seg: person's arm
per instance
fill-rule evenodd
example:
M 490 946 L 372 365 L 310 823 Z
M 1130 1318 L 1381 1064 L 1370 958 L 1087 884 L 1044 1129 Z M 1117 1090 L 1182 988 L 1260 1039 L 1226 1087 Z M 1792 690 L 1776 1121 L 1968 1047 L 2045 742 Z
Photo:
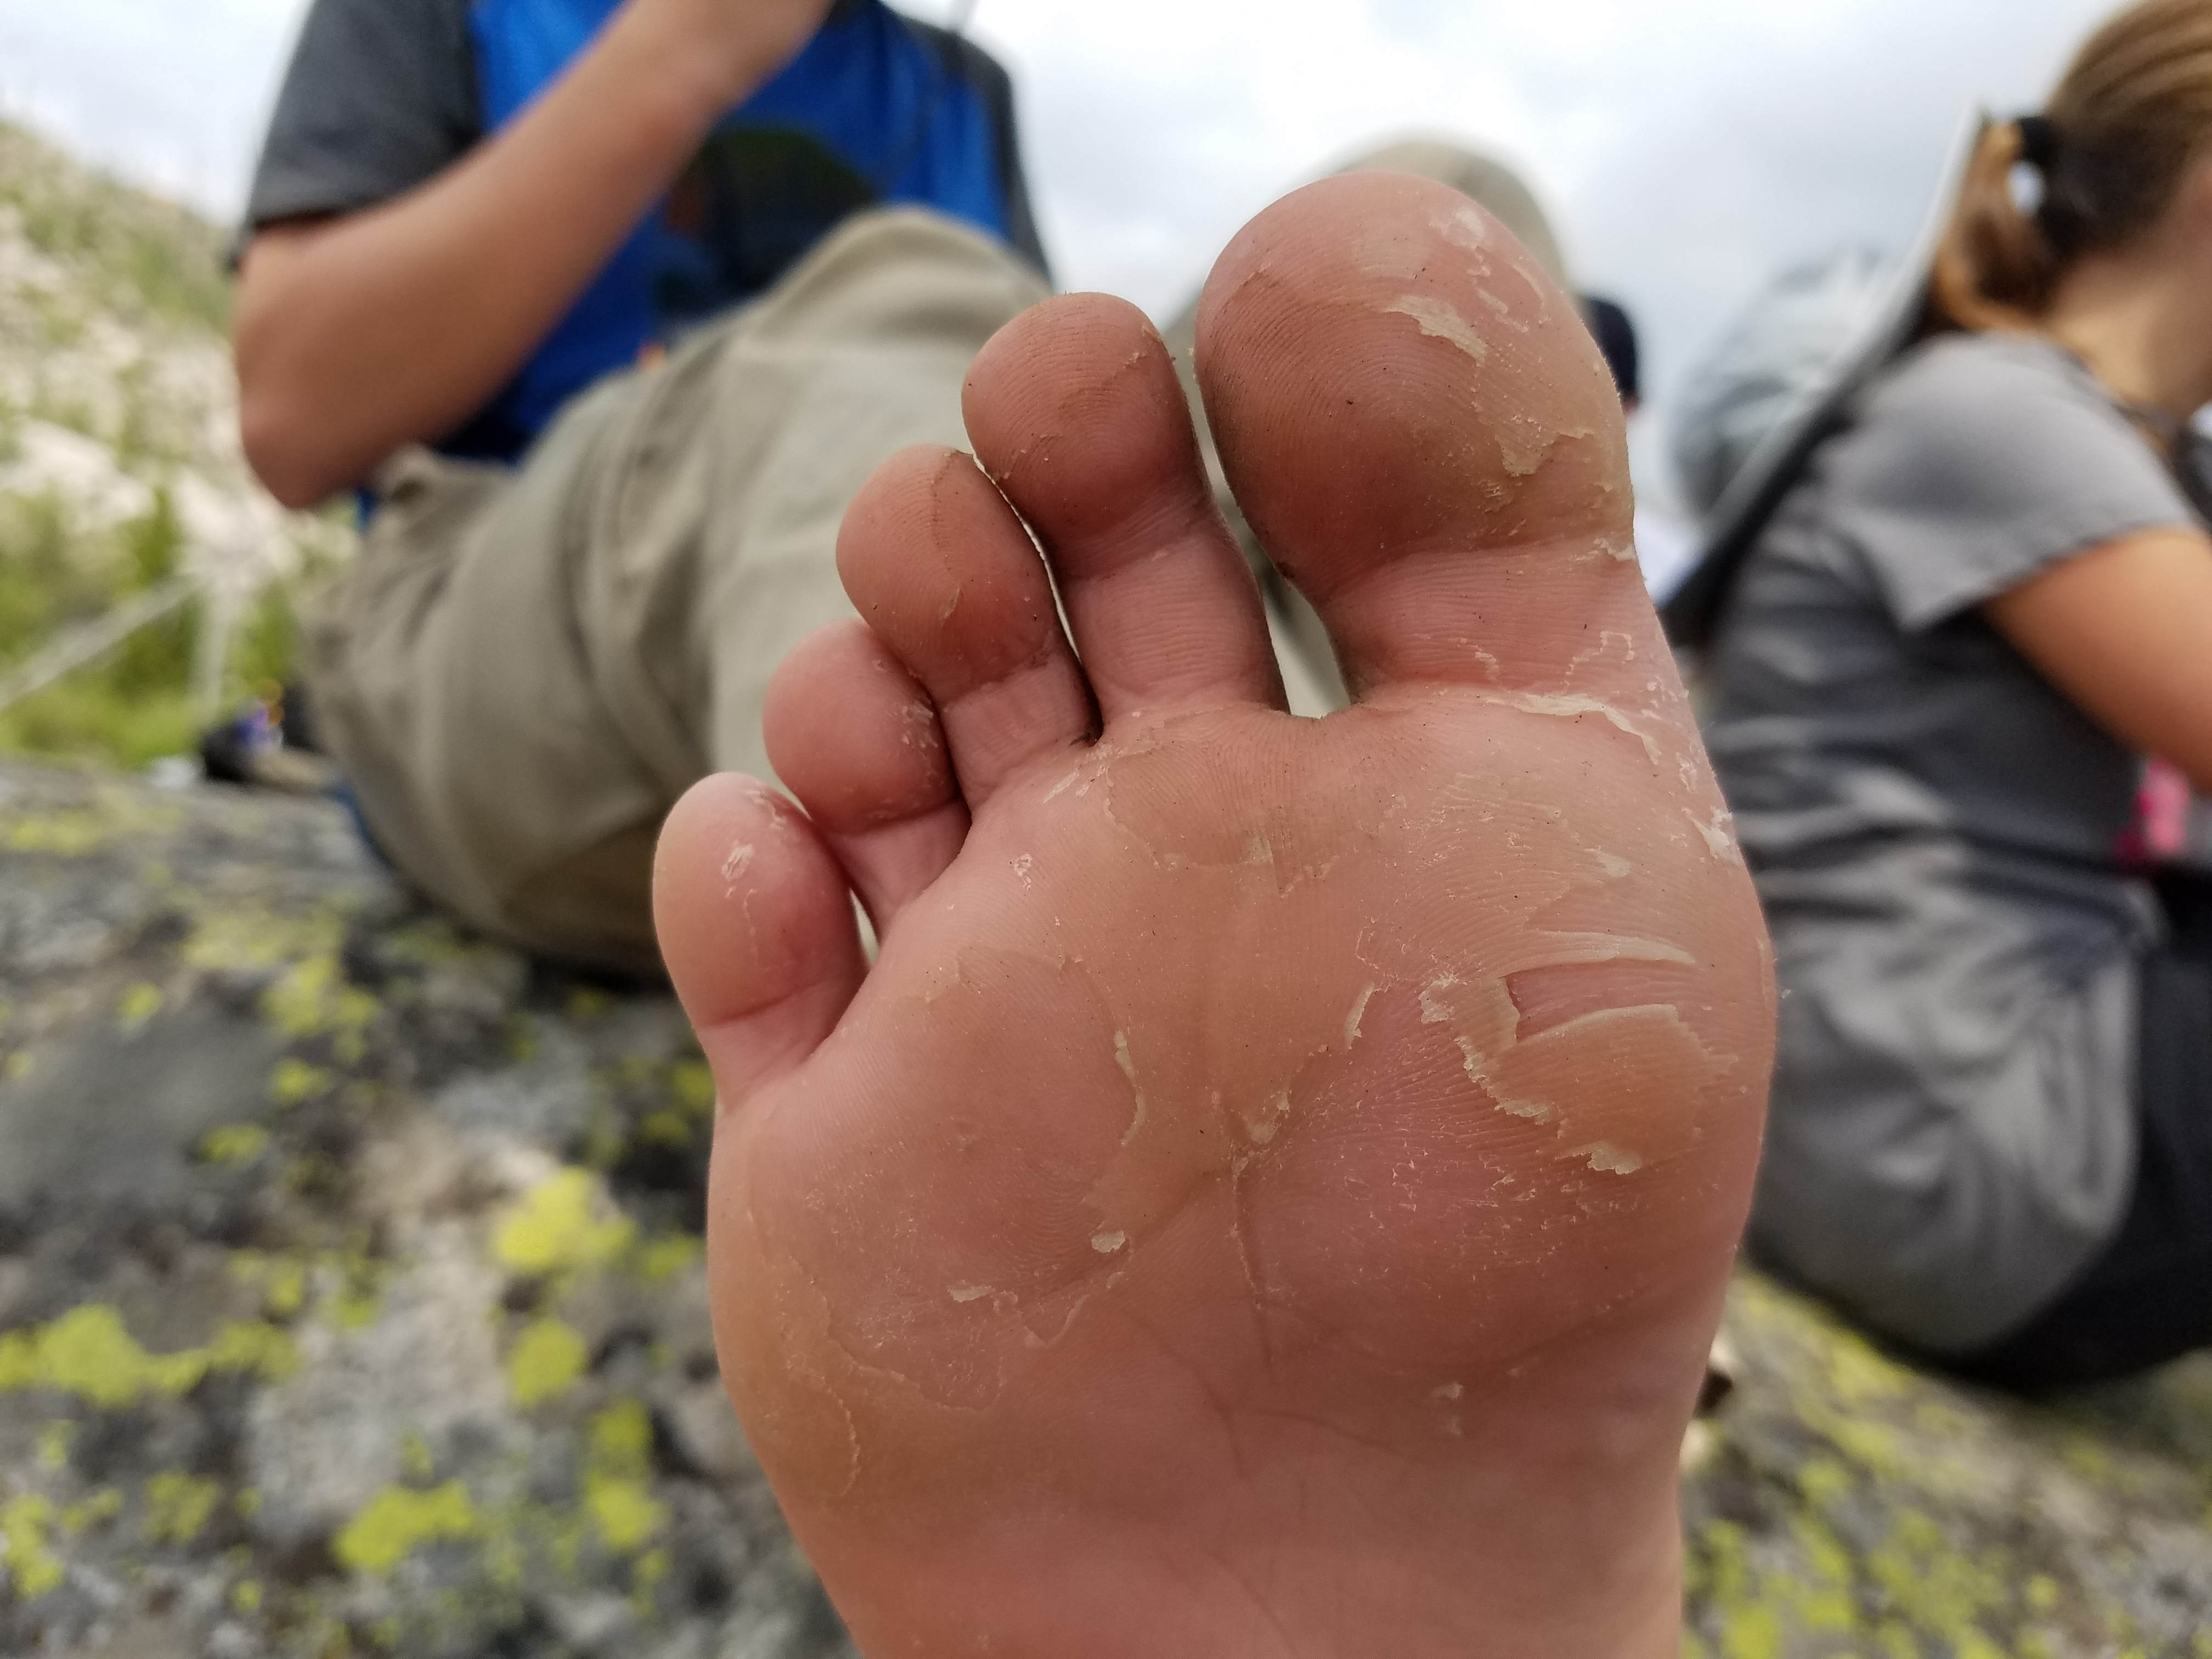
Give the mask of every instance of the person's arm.
M 820 25 L 830 0 L 629 0 L 592 47 L 520 118 L 426 185 L 375 208 L 337 218 L 270 226 L 252 237 L 243 258 L 234 318 L 242 439 L 249 462 L 270 492 L 288 505 L 305 507 L 355 483 L 401 443 L 435 437 L 461 423 L 510 379 L 672 181 L 716 121 L 793 56 Z
M 2042 674 L 2112 735 L 2137 750 L 2160 757 L 2186 775 L 2200 793 L 2212 793 L 2212 538 L 2173 528 L 2129 535 L 2058 563 L 1983 605 L 1984 615 Z

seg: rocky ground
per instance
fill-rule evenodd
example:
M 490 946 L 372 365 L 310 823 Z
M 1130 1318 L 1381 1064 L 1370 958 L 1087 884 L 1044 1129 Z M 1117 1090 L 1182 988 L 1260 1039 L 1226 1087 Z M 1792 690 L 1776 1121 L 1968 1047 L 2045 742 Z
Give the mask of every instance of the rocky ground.
M 0 1653 L 604 1655 L 794 1659 L 839 1651 L 841 1633 L 789 1541 L 716 1383 L 698 1238 L 710 1085 L 668 998 L 547 973 L 420 912 L 374 866 L 334 808 L 209 789 L 167 793 L 107 777 L 0 771 Z
M 644 1656 L 653 1659 L 810 1659 L 846 1650 L 718 1389 L 706 1318 L 699 1234 L 710 1088 L 675 1008 L 660 989 L 580 980 L 468 937 L 406 898 L 325 804 L 0 764 L 0 1653 L 92 1656 Z M 2087 1659 L 2212 1654 L 2212 1358 L 2124 1388 L 2032 1409 L 1916 1375 L 1769 1283 L 1746 1275 L 1730 1312 L 1740 1387 L 1693 1447 L 1686 1503 L 1692 1552 L 1689 1652 L 1717 1659 Z

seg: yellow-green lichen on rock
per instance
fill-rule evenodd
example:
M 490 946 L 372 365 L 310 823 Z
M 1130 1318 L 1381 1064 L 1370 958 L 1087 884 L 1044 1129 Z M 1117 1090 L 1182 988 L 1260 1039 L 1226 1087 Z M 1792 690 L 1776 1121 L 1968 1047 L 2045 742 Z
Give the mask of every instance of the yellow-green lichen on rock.
M 557 1319 L 544 1316 L 525 1326 L 510 1349 L 505 1365 L 511 1396 L 517 1407 L 527 1410 L 568 1394 L 586 1370 L 589 1353 L 581 1337 L 572 1327 Z
M 0 845 L 11 853 L 80 860 L 105 851 L 124 838 L 162 834 L 179 826 L 180 814 L 138 791 L 111 784 L 95 788 L 83 805 L 46 811 L 16 804 L 0 806 Z
M 326 1037 L 341 1064 L 358 1064 L 366 1051 L 366 1034 L 380 1016 L 381 1007 L 374 995 L 346 982 L 335 954 L 313 956 L 290 966 L 264 995 L 263 1008 L 276 1033 L 290 1042 Z
M 585 1503 L 596 1534 L 605 1547 L 619 1554 L 633 1554 L 647 1545 L 666 1523 L 666 1508 L 652 1496 L 648 1482 L 653 1436 L 650 1419 L 643 1405 L 634 1399 L 617 1400 L 597 1413 L 591 1421 L 585 1481 Z
M 2151 1635 L 2146 1651 L 2184 1653 L 2198 1625 L 2188 1607 L 2167 1609 L 2163 1635 L 2149 1631 L 2130 1581 L 2148 1590 L 2163 1571 L 2133 1538 L 2139 1515 L 2169 1554 L 2177 1535 L 2152 1516 L 2188 1514 L 2195 1523 L 2196 1572 L 2212 1607 L 2212 1536 L 2203 1535 L 2199 1493 L 2206 1469 L 2163 1446 L 2135 1446 L 2069 1419 L 2100 1397 L 2139 1421 L 2162 1421 L 2175 1441 L 2212 1447 L 2212 1414 L 2203 1411 L 2203 1360 L 2072 1402 L 2024 1403 L 1953 1383 L 1903 1364 L 1815 1306 L 1747 1273 L 1731 1297 L 1730 1327 L 1746 1371 L 1687 1486 L 1691 1652 L 1734 1659 L 1850 1659 L 1856 1656 L 1916 1655 L 1930 1659 L 2008 1659 L 2116 1654 Z M 2081 1443 L 2097 1449 L 2095 1460 L 2065 1455 Z
M 270 1137 L 267 1129 L 257 1124 L 245 1123 L 219 1127 L 203 1138 L 199 1150 L 203 1160 L 213 1164 L 232 1166 L 249 1164 L 259 1158 L 269 1147 Z
M 611 1207 L 602 1182 L 590 1170 L 573 1168 L 560 1171 L 538 1185 L 500 1220 L 493 1242 L 498 1261 L 512 1273 L 537 1276 L 610 1266 L 623 1255 L 635 1237 L 635 1223 Z
M 141 982 L 127 990 L 118 1003 L 117 1018 L 118 1027 L 127 1033 L 143 1026 L 161 1011 L 166 997 L 159 987 Z
M 292 1055 L 278 1060 L 271 1073 L 269 1091 L 270 1102 L 282 1109 L 292 1108 L 329 1093 L 338 1085 L 336 1074 Z
M 703 1255 L 703 1240 L 694 1235 L 677 1233 L 657 1237 L 642 1246 L 636 1253 L 635 1265 L 637 1274 L 649 1284 L 661 1285 L 688 1271 Z
M 219 1481 L 171 1470 L 155 1476 L 146 1488 L 144 1531 L 148 1541 L 158 1545 L 191 1546 L 201 1536 L 222 1498 L 223 1490 Z
M 75 1396 L 98 1408 L 125 1407 L 150 1395 L 179 1395 L 190 1390 L 211 1371 L 253 1372 L 274 1379 L 288 1374 L 296 1358 L 289 1338 L 273 1327 L 248 1323 L 228 1325 L 207 1346 L 164 1355 L 150 1354 L 131 1335 L 115 1307 L 94 1303 L 72 1310 L 48 1325 L 0 1335 L 0 1393 L 40 1389 Z
M 332 1546 L 337 1559 L 349 1570 L 373 1574 L 386 1574 L 421 1547 L 434 1542 L 465 1540 L 476 1536 L 482 1524 L 476 1506 L 465 1485 L 455 1480 L 428 1492 L 392 1486 L 381 1492 L 337 1534 Z
M 49 1537 L 57 1518 L 52 1501 L 42 1494 L 24 1494 L 0 1503 L 0 1565 L 5 1566 L 15 1595 L 26 1601 L 35 1601 L 58 1588 L 66 1577 L 66 1568 L 49 1547 Z

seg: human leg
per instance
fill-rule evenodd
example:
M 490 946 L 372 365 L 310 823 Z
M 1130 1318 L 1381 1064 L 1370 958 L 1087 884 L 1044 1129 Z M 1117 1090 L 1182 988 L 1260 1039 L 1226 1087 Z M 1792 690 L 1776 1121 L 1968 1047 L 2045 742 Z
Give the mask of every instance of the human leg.
M 616 376 L 568 410 L 515 473 L 416 458 L 380 514 L 362 562 L 319 630 L 318 691 L 332 716 L 334 744 L 384 848 L 416 883 L 484 929 L 555 955 L 635 969 L 655 965 L 648 894 L 653 842 L 670 804 L 714 766 L 768 772 L 760 732 L 761 702 L 775 664 L 817 624 L 850 611 L 835 573 L 834 540 L 843 507 L 876 464 L 906 445 L 958 435 L 960 383 L 969 359 L 997 327 L 1044 293 L 1029 268 L 990 240 L 930 214 L 902 210 L 859 216 L 747 310 L 692 338 L 660 368 Z
M 1316 185 L 1261 216 L 1216 268 L 1200 331 L 1200 368 L 1228 474 L 1262 539 L 1325 617 L 1358 702 L 1322 722 L 1284 714 L 1255 589 L 1211 503 L 1164 347 L 1127 308 L 1091 298 L 1054 302 L 1008 328 L 975 365 L 966 412 L 984 476 L 945 451 L 902 455 L 855 502 L 839 557 L 863 618 L 794 657 L 771 703 L 771 736 L 809 817 L 744 779 L 702 784 L 670 820 L 656 891 L 664 946 L 720 1086 L 709 1241 L 725 1376 L 792 1519 L 866 1650 L 887 1654 L 1656 1656 L 1675 1650 L 1680 1588 L 1674 1471 L 1749 1193 L 1771 1039 L 1772 999 L 1756 907 L 1631 554 L 1618 405 L 1569 306 L 1474 208 L 1417 180 L 1371 177 Z M 851 884 L 871 903 L 884 942 L 872 968 L 844 918 Z M 1045 572 L 1009 501 L 1046 549 L 1075 637 L 1063 637 Z
M 623 969 L 650 969 L 658 960 L 645 911 L 652 837 L 671 796 L 641 772 L 605 713 L 580 652 L 571 576 L 584 549 L 572 503 L 628 387 L 611 385 L 568 413 L 520 471 L 452 462 L 417 451 L 398 457 L 379 478 L 383 499 L 356 562 L 319 602 L 308 629 L 311 684 L 322 743 L 339 763 L 379 848 L 414 884 L 484 931 L 555 954 Z
M 815 628 L 853 611 L 836 575 L 834 549 L 844 510 L 876 465 L 908 445 L 961 440 L 960 388 L 970 362 L 999 327 L 1048 294 L 1041 277 L 999 242 L 932 212 L 902 209 L 856 216 L 820 246 L 757 304 L 674 356 L 623 426 L 587 509 L 593 546 L 581 597 L 594 678 L 628 740 L 675 796 L 709 769 L 769 775 L 761 710 L 775 665 Z
M 2212 1344 L 2212 880 L 2178 876 L 2163 884 L 2162 897 L 2172 925 L 2166 946 L 2143 963 L 2139 976 L 2138 1152 L 2136 1183 L 2120 1233 L 2079 1279 L 2024 1328 L 1963 1359 L 1943 1362 L 1961 1374 L 1997 1387 L 2033 1392 L 2130 1376 Z

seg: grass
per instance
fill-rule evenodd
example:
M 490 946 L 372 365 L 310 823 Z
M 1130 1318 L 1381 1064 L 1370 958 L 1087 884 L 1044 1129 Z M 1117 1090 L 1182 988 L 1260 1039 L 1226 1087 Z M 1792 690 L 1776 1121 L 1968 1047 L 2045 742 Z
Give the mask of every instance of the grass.
M 138 769 L 157 757 L 190 751 L 205 720 L 190 694 L 202 617 L 190 606 L 142 628 L 116 648 L 0 713 L 0 750 Z M 111 531 L 88 535 L 71 530 L 65 505 L 50 495 L 0 500 L 0 665 L 20 661 L 67 627 L 100 614 L 122 599 L 159 585 L 176 572 L 182 537 L 167 495 L 158 492 L 149 512 Z M 265 592 L 232 636 L 222 690 L 227 706 L 293 677 L 298 639 L 292 595 L 282 586 Z
M 69 161 L 20 129 L 0 122 L 0 205 L 14 207 L 30 244 L 92 283 L 102 306 L 130 316 L 155 319 L 185 328 L 221 331 L 228 325 L 230 298 L 223 233 L 193 214 Z
M 88 317 L 103 313 L 134 332 L 210 340 L 228 327 L 230 301 L 223 234 L 192 214 L 81 166 L 19 129 L 0 122 L 0 214 L 13 218 L 31 246 L 61 269 L 68 287 L 58 295 L 30 289 L 0 296 L 17 311 L 19 349 L 64 350 Z M 0 495 L 0 676 L 70 627 L 173 576 L 183 552 L 183 532 L 167 493 L 156 488 L 149 509 L 120 526 L 89 526 L 55 492 Z M 194 706 L 191 685 L 203 619 L 191 605 L 143 628 L 114 649 L 0 714 L 0 750 L 130 768 L 192 748 L 206 714 Z M 296 633 L 289 591 L 266 593 L 231 638 L 222 690 L 228 706 L 295 674 Z M 17 456 L 25 415 L 75 428 L 112 447 L 123 470 L 155 482 L 169 460 L 147 428 L 143 385 L 126 380 L 117 430 L 58 406 L 18 410 L 0 399 L 0 466 Z M 125 372 L 144 380 L 144 359 Z

